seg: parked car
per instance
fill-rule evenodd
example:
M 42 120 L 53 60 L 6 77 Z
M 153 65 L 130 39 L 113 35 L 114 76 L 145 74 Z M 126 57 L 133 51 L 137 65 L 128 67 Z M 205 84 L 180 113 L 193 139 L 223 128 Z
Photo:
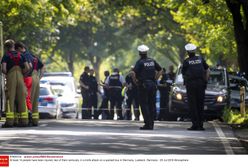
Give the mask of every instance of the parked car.
M 75 98 L 75 96 L 71 91 L 69 87 L 65 85 L 52 85 L 52 88 L 58 97 L 59 102 L 60 106 L 60 109 L 62 113 L 62 117 L 65 118 L 78 118 L 79 112 L 79 105 L 78 98 Z
M 58 98 L 55 94 L 55 92 L 54 92 L 49 84 L 40 84 L 39 101 L 38 107 L 39 113 L 41 118 L 47 117 L 58 118 L 62 115 L 61 114 L 60 106 Z
M 210 68 L 210 75 L 205 93 L 204 110 L 204 116 L 208 119 L 216 119 L 221 117 L 224 109 L 228 104 L 229 106 L 230 94 L 229 85 L 228 74 L 225 68 L 218 69 L 214 68 Z M 169 111 L 167 115 L 167 120 L 175 120 L 179 117 L 189 117 L 188 99 L 186 94 L 186 90 L 181 72 L 181 66 L 179 66 L 178 71 L 177 71 L 174 83 L 171 88 L 169 102 Z
M 245 104 L 248 104 L 248 81 L 243 77 L 242 77 L 235 75 L 229 75 L 230 87 L 231 92 L 230 97 L 230 107 L 236 109 L 240 110 L 240 87 L 243 86 L 245 87 Z
M 57 87 L 57 89 L 62 89 L 59 98 L 61 106 L 63 113 L 63 117 L 68 117 L 68 115 L 72 115 L 69 113 L 75 113 L 77 118 L 78 116 L 78 115 L 80 104 L 81 95 L 77 89 L 75 80 L 71 73 L 72 72 L 48 72 L 50 73 L 45 73 L 45 75 L 41 80 L 40 82 L 43 83 L 49 83 L 53 88 Z M 62 93 L 65 91 L 67 93 Z M 67 110 L 66 108 L 67 106 Z

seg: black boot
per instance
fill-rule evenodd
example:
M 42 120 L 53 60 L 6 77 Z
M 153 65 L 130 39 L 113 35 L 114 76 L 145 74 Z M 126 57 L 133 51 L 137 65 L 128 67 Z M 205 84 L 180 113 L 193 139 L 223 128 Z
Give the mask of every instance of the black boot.
M 28 116 L 29 121 L 28 126 L 31 126 L 29 127 L 33 126 L 32 121 L 32 112 L 29 111 Z

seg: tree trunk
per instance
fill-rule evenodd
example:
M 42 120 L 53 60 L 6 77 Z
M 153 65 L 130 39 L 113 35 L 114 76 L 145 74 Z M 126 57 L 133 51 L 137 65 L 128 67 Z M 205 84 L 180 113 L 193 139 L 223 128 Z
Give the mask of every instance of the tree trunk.
M 237 43 L 238 61 L 240 72 L 245 72 L 247 78 L 248 72 L 248 26 L 247 20 L 248 16 L 248 1 L 246 0 L 240 0 L 234 1 L 230 0 L 226 0 L 226 3 L 232 15 L 233 19 L 234 30 L 236 43 Z M 243 8 L 245 16 L 242 19 L 241 11 L 241 7 Z
M 98 81 L 100 80 L 99 76 L 100 72 L 98 71 L 100 71 L 100 67 L 101 61 L 98 57 L 94 56 L 96 57 L 92 56 L 91 55 L 90 60 L 92 65 L 95 71 L 95 76 Z
M 72 52 L 69 52 L 68 56 L 67 59 L 68 57 L 67 61 L 67 65 L 69 70 L 72 74 L 74 77 L 74 58 L 72 54 Z

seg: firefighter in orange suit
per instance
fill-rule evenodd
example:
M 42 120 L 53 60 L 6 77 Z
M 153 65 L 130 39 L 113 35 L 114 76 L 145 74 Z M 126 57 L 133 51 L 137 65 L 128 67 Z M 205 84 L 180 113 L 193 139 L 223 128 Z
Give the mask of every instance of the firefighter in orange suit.
M 28 65 L 30 70 L 26 73 L 24 75 L 24 82 L 27 90 L 26 103 L 28 110 L 29 125 L 31 126 L 32 124 L 32 108 L 31 97 L 32 81 L 32 56 L 26 48 L 24 44 L 21 42 L 16 42 L 15 45 L 15 50 L 22 53 L 28 63 Z
M 33 68 L 32 77 L 32 89 L 31 94 L 32 110 L 33 108 L 32 115 L 32 122 L 33 126 L 38 126 L 39 117 L 38 106 L 38 102 L 40 86 L 39 87 L 40 78 L 42 77 L 44 69 L 44 65 L 43 64 L 39 58 L 33 55 L 32 56 L 32 64 Z
M 14 125 L 14 119 L 18 117 L 18 125 L 21 126 L 28 126 L 28 113 L 27 111 L 25 98 L 26 96 L 26 90 L 23 78 L 23 72 L 25 73 L 29 70 L 27 62 L 24 56 L 19 52 L 15 51 L 15 44 L 13 40 L 7 40 L 4 44 L 6 51 L 2 59 L 2 72 L 6 75 L 7 81 L 6 85 L 8 90 L 7 95 L 8 109 L 6 113 L 6 120 L 5 124 L 2 125 L 3 128 L 9 127 L 13 127 Z M 15 109 L 17 113 L 13 113 L 15 112 Z

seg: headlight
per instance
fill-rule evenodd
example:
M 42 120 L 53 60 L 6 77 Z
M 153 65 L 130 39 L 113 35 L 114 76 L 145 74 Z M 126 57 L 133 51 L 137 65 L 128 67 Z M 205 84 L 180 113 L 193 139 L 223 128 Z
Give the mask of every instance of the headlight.
M 176 93 L 176 99 L 178 100 L 182 100 L 182 94 L 180 93 Z
M 222 102 L 224 101 L 224 97 L 222 96 L 218 96 L 217 98 L 217 102 L 221 103 Z

